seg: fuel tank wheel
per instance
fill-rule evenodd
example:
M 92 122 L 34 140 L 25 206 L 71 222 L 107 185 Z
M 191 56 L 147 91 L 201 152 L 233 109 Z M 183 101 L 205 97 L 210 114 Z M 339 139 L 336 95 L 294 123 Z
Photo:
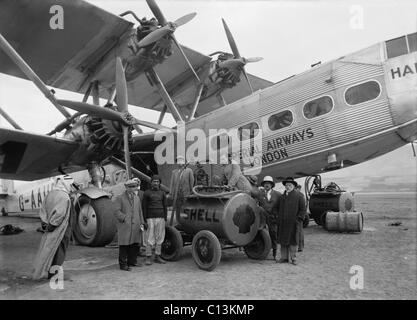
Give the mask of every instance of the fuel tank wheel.
M 195 262 L 199 268 L 208 271 L 214 270 L 219 263 L 221 258 L 221 246 L 219 240 L 213 232 L 206 230 L 202 230 L 197 233 L 193 238 L 192 245 L 192 255 Z
M 113 205 L 110 199 L 105 197 L 97 199 L 91 199 L 85 196 L 81 196 L 75 204 L 75 218 L 73 234 L 77 242 L 81 245 L 96 247 L 105 245 L 111 242 L 116 232 L 116 224 L 113 215 Z
M 165 231 L 165 238 L 162 244 L 161 253 L 162 259 L 169 261 L 177 261 L 181 257 L 183 249 L 183 240 L 181 235 L 179 231 L 174 227 L 170 226 L 166 226 Z
M 262 260 L 266 259 L 270 252 L 272 245 L 269 233 L 267 229 L 261 229 L 263 230 L 259 230 L 255 237 L 253 241 L 248 244 L 249 245 L 244 246 L 244 250 L 247 256 L 252 259 L 258 260 Z
M 306 214 L 303 221 L 303 228 L 307 228 L 309 224 L 310 216 L 307 214 Z

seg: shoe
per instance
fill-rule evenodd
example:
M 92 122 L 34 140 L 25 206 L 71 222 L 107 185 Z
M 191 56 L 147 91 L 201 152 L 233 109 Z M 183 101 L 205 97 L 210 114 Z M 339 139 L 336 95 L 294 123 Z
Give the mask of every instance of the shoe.
M 160 255 L 156 255 L 154 260 L 156 264 L 157 263 L 164 264 L 166 263 L 166 261 L 162 259 Z
M 145 265 L 151 265 L 152 264 L 150 256 L 147 256 L 145 259 Z
M 289 261 L 286 259 L 280 259 L 275 261 L 278 263 L 286 263 Z
M 298 264 L 296 260 L 295 259 L 290 262 L 294 265 L 297 265 Z
M 131 268 L 129 266 L 125 265 L 126 266 L 120 266 L 120 269 L 124 271 L 131 271 Z
M 302 249 L 298 249 L 298 252 L 302 252 L 304 250 Z
M 142 267 L 143 266 L 142 263 L 136 262 L 138 263 L 130 264 L 129 263 L 129 267 Z

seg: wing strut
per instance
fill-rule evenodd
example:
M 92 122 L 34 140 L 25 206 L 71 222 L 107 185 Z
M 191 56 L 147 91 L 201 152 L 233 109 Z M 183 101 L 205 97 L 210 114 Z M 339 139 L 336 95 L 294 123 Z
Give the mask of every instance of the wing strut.
M 3 118 L 11 124 L 15 129 L 20 130 L 24 130 L 6 113 L 0 106 L 0 115 L 4 117 Z
M 193 106 L 192 111 L 189 118 L 191 120 L 195 118 L 195 114 L 198 106 L 204 86 L 204 85 L 205 84 L 201 83 L 198 88 L 198 92 L 195 100 Z
M 156 72 L 152 67 L 148 71 L 149 76 L 153 83 L 154 84 L 156 85 L 159 92 L 166 105 L 170 110 L 176 122 L 180 121 L 182 122 L 184 121 L 178 109 L 175 105 L 167 91 L 164 85 Z
M 52 103 L 67 119 L 71 117 L 71 114 L 56 101 L 53 91 L 49 90 L 43 82 L 31 68 L 7 41 L 0 33 L 0 47 L 21 70 L 42 92 L 48 100 L 50 100 Z

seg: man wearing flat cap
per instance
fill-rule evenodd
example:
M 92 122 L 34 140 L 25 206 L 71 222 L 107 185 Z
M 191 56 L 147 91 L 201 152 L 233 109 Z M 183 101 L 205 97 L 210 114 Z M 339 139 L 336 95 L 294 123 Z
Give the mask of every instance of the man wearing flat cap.
M 275 186 L 275 182 L 271 176 L 265 176 L 261 184 L 263 186 L 263 190 L 261 191 L 260 202 L 261 207 L 265 210 L 266 214 L 266 219 L 271 240 L 273 255 L 273 259 L 276 260 L 277 244 L 278 222 L 278 203 L 281 196 L 280 192 L 273 190 Z
M 282 195 L 278 204 L 278 223 L 279 227 L 278 238 L 278 242 L 281 247 L 281 258 L 276 262 L 283 263 L 287 262 L 297 265 L 296 256 L 296 252 L 299 239 L 299 230 L 300 222 L 303 221 L 306 213 L 305 197 L 295 190 L 297 183 L 292 177 L 288 177 L 282 182 L 285 187 L 285 193 Z
M 115 210 L 114 214 L 117 220 L 118 241 L 119 249 L 119 261 L 120 269 L 126 271 L 130 271 L 132 267 L 141 265 L 137 262 L 137 258 L 139 251 L 139 245 L 142 241 L 142 234 L 145 222 L 143 217 L 141 203 L 140 199 L 136 193 L 138 186 L 137 180 L 128 180 L 125 184 L 126 191 L 114 199 Z

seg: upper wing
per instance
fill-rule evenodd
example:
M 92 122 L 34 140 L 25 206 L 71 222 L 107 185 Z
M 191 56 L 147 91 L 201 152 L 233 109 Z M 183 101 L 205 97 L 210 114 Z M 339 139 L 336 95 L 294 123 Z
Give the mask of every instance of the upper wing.
M 58 169 L 61 165 L 65 164 L 78 147 L 77 143 L 44 135 L 40 135 L 12 129 L 0 128 L 0 178 L 8 179 L 27 180 L 35 180 L 61 174 Z M 71 172 L 85 169 L 72 167 L 65 170 Z
M 132 28 L 132 23 L 81 0 L 0 0 L 0 32 L 13 47 L 40 77 L 46 84 L 59 88 L 74 91 L 78 91 L 90 72 L 101 60 L 104 56 L 117 45 L 121 37 Z M 0 72 L 19 77 L 26 78 L 17 66 L 0 49 Z M 54 23 L 54 11 L 50 12 L 57 5 L 63 9 L 63 29 L 52 29 L 50 23 Z

